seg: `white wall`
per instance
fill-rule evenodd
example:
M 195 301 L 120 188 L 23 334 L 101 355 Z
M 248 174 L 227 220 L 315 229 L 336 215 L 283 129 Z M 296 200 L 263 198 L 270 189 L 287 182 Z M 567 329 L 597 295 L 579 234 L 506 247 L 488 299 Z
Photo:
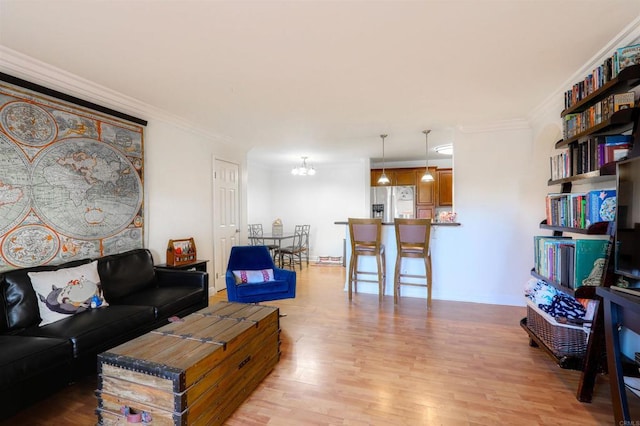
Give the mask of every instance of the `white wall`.
M 222 144 L 185 130 L 163 120 L 150 120 L 145 133 L 145 205 L 147 222 L 146 227 L 148 246 L 158 264 L 165 261 L 167 243 L 169 239 L 194 237 L 198 251 L 198 258 L 210 260 L 208 267 L 211 273 L 214 264 L 213 221 L 213 169 L 214 157 L 242 164 L 244 153 L 231 151 Z
M 526 127 L 510 130 L 476 131 L 472 133 L 457 131 L 455 139 L 454 174 L 454 205 L 461 227 L 437 231 L 437 240 L 434 244 L 434 264 L 438 262 L 439 271 L 434 270 L 439 281 L 434 280 L 434 295 L 442 299 L 502 304 L 524 305 L 523 288 L 532 264 L 532 233 L 530 223 L 540 223 L 544 209 L 543 199 L 537 200 L 528 187 L 539 184 L 531 180 L 534 165 L 531 161 L 532 131 Z
M 292 231 L 296 224 L 311 224 L 310 243 L 310 255 L 313 259 L 318 256 L 343 256 L 344 225 L 334 225 L 334 221 L 346 221 L 348 217 L 369 217 L 369 164 L 368 159 L 335 164 L 313 164 L 317 172 L 315 176 L 292 176 L 289 168 L 285 167 L 270 170 L 255 165 L 251 161 L 248 173 L 248 217 L 250 223 L 262 223 L 266 233 L 271 229 L 271 224 L 277 217 L 282 220 L 285 232 Z

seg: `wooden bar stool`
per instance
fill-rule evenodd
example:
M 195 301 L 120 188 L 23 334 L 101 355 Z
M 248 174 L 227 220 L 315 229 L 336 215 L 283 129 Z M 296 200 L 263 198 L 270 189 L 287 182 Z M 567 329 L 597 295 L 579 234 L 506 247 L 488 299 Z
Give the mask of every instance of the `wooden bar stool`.
M 363 219 L 349 218 L 348 222 L 352 255 L 350 260 L 348 288 L 349 300 L 352 300 L 352 292 L 357 290 L 357 282 L 377 282 L 379 289 L 379 302 L 383 301 L 385 286 L 384 282 L 386 273 L 386 264 L 384 254 L 384 246 L 381 242 L 381 238 L 382 222 L 380 218 L 374 219 Z M 377 272 L 363 271 L 358 271 L 358 260 L 359 256 L 376 256 Z M 377 280 L 358 279 L 358 275 L 377 275 Z
M 401 285 L 420 286 L 427 286 L 427 306 L 431 306 L 432 275 L 431 260 L 429 247 L 431 219 L 401 219 L 395 218 L 395 228 L 397 248 L 397 255 L 395 267 L 394 282 L 394 303 L 398 303 Z M 424 259 L 425 269 L 425 275 L 405 274 L 401 273 L 402 258 L 419 258 Z M 407 282 L 402 282 L 403 277 L 408 278 L 423 279 L 425 283 Z

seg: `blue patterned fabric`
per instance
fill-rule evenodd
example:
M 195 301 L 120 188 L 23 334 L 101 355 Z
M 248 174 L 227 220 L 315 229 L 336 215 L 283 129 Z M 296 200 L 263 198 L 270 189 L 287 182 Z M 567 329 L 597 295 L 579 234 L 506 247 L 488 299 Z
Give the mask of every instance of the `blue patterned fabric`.
M 559 292 L 553 299 L 552 303 L 549 305 L 539 305 L 539 308 L 555 318 L 562 317 L 569 319 L 583 319 L 586 313 L 586 310 L 582 304 L 572 297 Z
M 569 319 L 583 319 L 586 313 L 585 307 L 573 297 L 559 291 L 541 280 L 530 279 L 525 286 L 525 296 L 533 302 L 538 307 L 543 311 L 555 318 L 563 317 Z

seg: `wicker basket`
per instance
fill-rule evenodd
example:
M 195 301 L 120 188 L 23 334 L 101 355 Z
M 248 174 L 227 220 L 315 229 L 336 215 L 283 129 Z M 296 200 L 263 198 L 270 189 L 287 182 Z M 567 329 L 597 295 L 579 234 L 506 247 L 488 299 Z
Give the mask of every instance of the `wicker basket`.
M 531 303 L 527 304 L 527 327 L 544 342 L 547 347 L 557 356 L 584 356 L 586 352 L 588 333 L 581 327 L 563 324 L 558 323 L 549 315 L 542 311 Z

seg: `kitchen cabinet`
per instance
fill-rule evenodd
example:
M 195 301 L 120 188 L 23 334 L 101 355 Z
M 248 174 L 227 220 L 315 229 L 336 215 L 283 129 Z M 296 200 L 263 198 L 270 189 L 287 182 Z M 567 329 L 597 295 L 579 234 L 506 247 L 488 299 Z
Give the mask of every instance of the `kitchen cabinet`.
M 433 219 L 435 214 L 435 208 L 432 206 L 427 206 L 421 205 L 423 206 L 417 206 L 416 211 L 417 218 L 425 219 L 429 218 Z
M 417 194 L 416 201 L 418 206 L 423 205 L 435 205 L 435 193 L 437 174 L 437 169 L 434 167 L 429 167 L 430 172 L 434 178 L 434 181 L 428 182 L 422 182 L 421 179 L 424 174 L 424 169 L 415 169 L 415 180 L 417 188 Z
M 438 194 L 437 201 L 437 206 L 440 207 L 453 206 L 452 179 L 452 169 L 438 169 L 437 172 Z
M 452 168 L 440 169 L 436 167 L 429 167 L 429 170 L 434 178 L 434 181 L 428 182 L 422 182 L 421 179 L 425 171 L 423 167 L 418 168 L 392 169 L 386 169 L 385 172 L 390 181 L 387 186 L 414 185 L 416 188 L 416 216 L 419 218 L 434 218 L 436 207 L 443 206 L 452 206 Z M 377 181 L 382 173 L 382 169 L 371 169 L 371 187 L 380 186 Z
M 415 185 L 416 183 L 415 169 L 395 169 L 395 185 L 401 186 L 402 185 Z
M 385 170 L 385 175 L 389 178 L 390 182 L 389 184 L 382 185 L 378 184 L 378 180 L 382 174 L 382 169 L 372 169 L 371 172 L 371 186 L 392 186 L 396 185 L 395 180 L 395 172 L 392 170 Z

